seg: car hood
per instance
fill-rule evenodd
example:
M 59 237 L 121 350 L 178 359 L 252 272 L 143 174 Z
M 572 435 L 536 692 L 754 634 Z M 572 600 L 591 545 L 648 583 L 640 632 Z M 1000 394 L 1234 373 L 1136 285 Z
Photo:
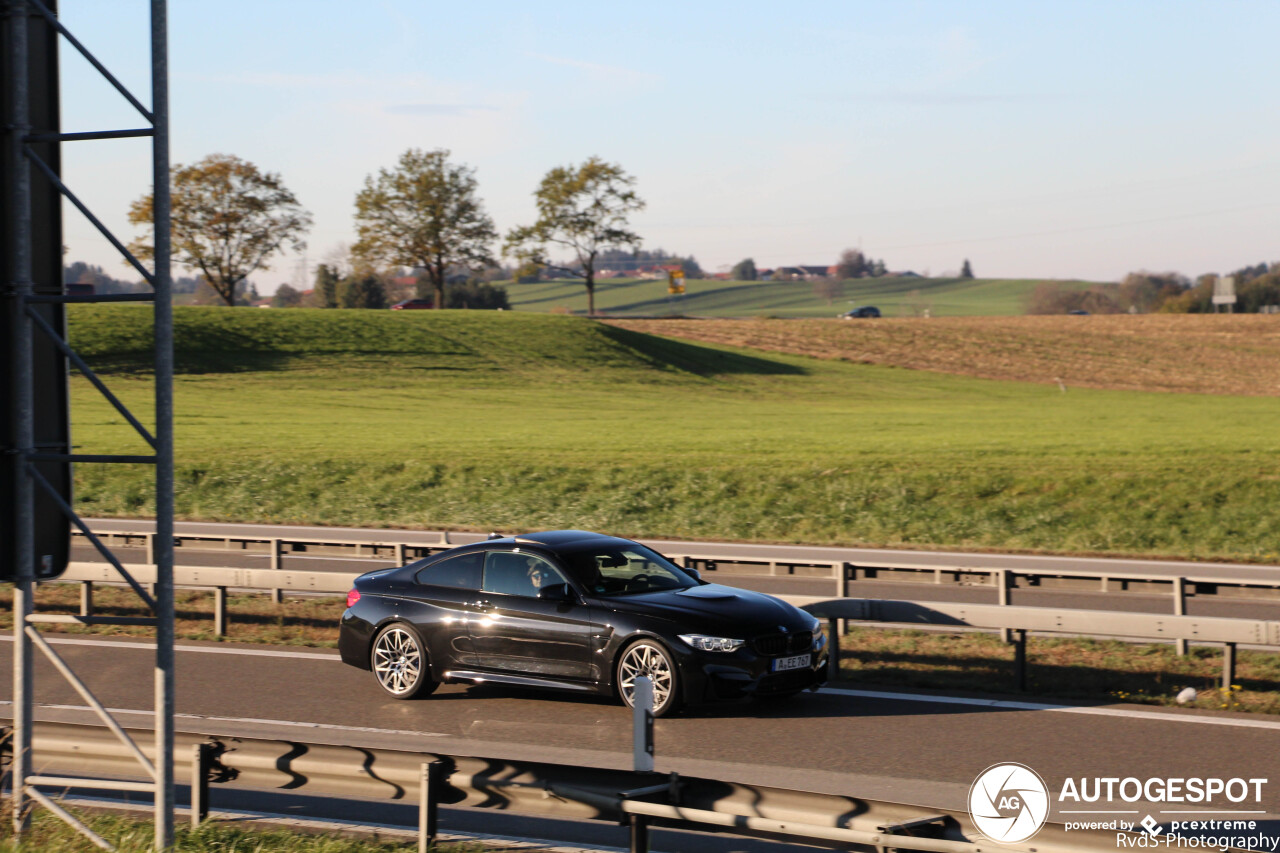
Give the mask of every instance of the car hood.
M 691 633 L 715 631 L 720 636 L 748 637 L 778 632 L 780 628 L 790 632 L 810 630 L 813 623 L 812 617 L 792 605 L 767 594 L 715 584 L 706 584 L 679 590 L 667 590 L 598 599 L 602 605 L 623 612 L 655 616 L 677 622 Z

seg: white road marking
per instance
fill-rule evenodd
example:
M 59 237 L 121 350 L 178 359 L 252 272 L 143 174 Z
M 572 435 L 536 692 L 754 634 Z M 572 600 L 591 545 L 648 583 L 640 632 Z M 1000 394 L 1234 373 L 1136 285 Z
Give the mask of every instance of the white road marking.
M 818 692 L 892 701 L 934 703 L 973 706 L 997 710 L 1020 711 L 1038 711 L 1123 718 L 1147 721 L 1195 723 L 1195 724 L 1280 730 L 1280 721 L 1234 717 L 1230 718 L 1201 716 L 1178 711 L 1166 713 L 1125 709 L 1069 706 L 1011 700 L 1003 700 L 948 696 L 939 694 L 911 694 L 829 687 L 824 687 Z
M 338 652 L 326 653 L 283 651 L 210 646 L 175 645 L 175 651 L 211 654 L 225 654 L 330 661 L 341 662 Z M 156 644 L 148 642 L 134 642 L 72 638 L 57 638 L 45 636 L 46 642 L 57 645 L 78 645 L 99 647 L 156 650 Z M 13 642 L 12 635 L 0 635 L 0 641 Z

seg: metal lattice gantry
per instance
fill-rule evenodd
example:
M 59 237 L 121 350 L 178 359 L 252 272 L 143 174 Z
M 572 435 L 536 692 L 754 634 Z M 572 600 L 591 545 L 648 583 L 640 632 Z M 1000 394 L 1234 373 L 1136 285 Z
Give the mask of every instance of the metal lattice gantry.
M 11 782 L 14 832 L 19 839 L 28 830 L 31 810 L 37 804 L 53 812 L 106 850 L 111 847 L 41 789 L 51 787 L 148 792 L 154 794 L 156 850 L 171 848 L 174 828 L 173 721 L 174 704 L 173 599 L 173 345 L 169 221 L 170 210 L 166 0 L 150 1 L 151 107 L 147 108 L 59 21 L 56 0 L 4 0 L 4 179 L 3 238 L 6 257 L 0 294 L 7 323 L 6 429 L 5 454 L 12 539 L 3 565 L 11 567 L 14 584 L 14 666 Z M 154 687 L 155 739 L 150 755 L 129 736 L 41 634 L 41 624 L 151 624 L 157 631 Z M 33 771 L 32 739 L 35 705 L 34 658 L 38 649 L 138 760 L 150 782 L 124 783 L 114 780 L 39 775 Z M 61 144 L 132 137 L 152 139 L 154 265 L 148 270 L 59 177 Z M 155 422 L 149 431 L 66 342 L 62 307 L 69 302 L 150 301 L 154 308 Z M 70 497 L 70 468 L 73 463 L 113 464 L 142 462 L 155 465 L 156 571 L 154 595 L 137 582 L 75 512 Z M 54 576 L 61 570 L 37 539 L 37 507 L 51 505 L 84 534 L 135 591 L 152 615 L 140 618 L 34 613 L 32 596 L 37 580 Z M 153 450 L 150 456 L 73 453 L 66 426 L 49 441 L 47 408 L 40 405 L 50 381 L 66 383 L 69 362 L 98 389 Z M 63 198 L 79 210 L 147 281 L 152 293 L 107 295 L 67 295 L 61 275 L 61 211 Z M 138 128 L 62 133 L 58 113 L 58 48 L 64 41 L 81 54 L 140 114 L 145 125 Z

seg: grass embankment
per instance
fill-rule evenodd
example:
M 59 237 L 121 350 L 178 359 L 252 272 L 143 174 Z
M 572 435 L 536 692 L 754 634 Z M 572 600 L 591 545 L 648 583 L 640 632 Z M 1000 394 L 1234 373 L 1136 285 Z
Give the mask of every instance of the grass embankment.
M 608 279 L 596 282 L 596 310 L 617 316 L 661 316 L 673 314 L 721 317 L 833 317 L 856 305 L 873 304 L 888 317 L 915 317 L 927 310 L 931 316 L 1000 316 L 1024 314 L 1028 297 L 1043 280 L 1035 279 L 885 278 L 844 281 L 830 302 L 816 291 L 814 281 L 746 281 L 688 280 L 684 296 L 669 296 L 665 280 Z M 505 283 L 512 306 L 521 311 L 587 313 L 586 288 L 579 279 L 528 284 Z M 1056 281 L 1060 287 L 1085 289 L 1096 283 L 1076 281 Z
M 1211 647 L 1193 647 L 1188 657 L 1178 657 L 1167 644 L 1144 645 L 1087 639 L 1033 637 L 1028 640 L 1029 696 L 1072 700 L 1170 705 L 1181 688 L 1192 686 L 1200 693 L 1192 707 L 1280 714 L 1280 655 L 1249 651 L 1239 652 L 1236 691 L 1220 692 L 1221 650 Z M 843 677 L 853 686 L 907 687 L 997 693 L 1015 693 L 1012 647 L 992 635 L 854 628 L 841 639 Z M 221 638 L 214 634 L 212 593 L 177 591 L 175 633 L 180 640 L 237 642 L 335 648 L 343 599 L 335 597 L 290 597 L 277 606 L 265 595 L 246 594 L 229 596 L 229 634 Z M 101 587 L 95 591 L 95 608 L 101 615 L 145 616 L 136 596 L 127 590 Z M 45 584 L 37 588 L 35 603 L 38 612 L 74 612 L 78 605 L 78 589 L 75 585 Z M 139 626 L 65 626 L 63 633 L 150 637 L 153 629 Z M 0 630 L 11 628 L 11 586 L 0 589 Z
M 197 831 L 181 824 L 175 827 L 174 853 L 329 853 L 401 853 L 417 844 L 374 839 L 351 838 L 330 834 L 311 834 L 283 829 L 251 828 L 226 824 L 215 820 L 204 824 Z M 14 840 L 11 820 L 0 821 L 0 853 L 86 853 L 99 849 L 86 838 L 43 809 L 37 809 L 33 816 L 31 828 L 20 847 Z M 150 853 L 153 849 L 154 827 L 148 818 L 127 815 L 91 814 L 83 817 L 89 828 L 114 845 L 120 853 Z M 483 853 L 488 849 L 481 844 L 443 844 L 436 848 L 440 853 Z
M 1280 532 L 1272 509 L 1280 499 L 1280 403 L 1277 399 L 1059 389 L 680 342 L 568 317 L 466 312 L 254 311 L 192 308 L 177 311 L 177 510 L 180 518 L 375 526 L 530 529 L 572 526 L 638 536 L 1159 555 L 1263 561 L 1280 560 Z M 146 412 L 152 399 L 142 344 L 149 313 L 138 308 L 72 306 L 71 339 L 129 403 Z M 77 505 L 85 515 L 146 515 L 151 511 L 148 469 L 84 464 L 77 466 Z M 73 381 L 73 438 L 85 452 L 139 452 L 142 444 L 86 382 Z

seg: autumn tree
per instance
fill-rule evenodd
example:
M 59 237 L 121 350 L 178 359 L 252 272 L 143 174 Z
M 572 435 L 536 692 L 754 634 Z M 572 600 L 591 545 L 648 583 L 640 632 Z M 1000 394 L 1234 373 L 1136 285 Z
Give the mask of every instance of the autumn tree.
M 305 247 L 304 235 L 311 225 L 311 216 L 284 185 L 278 174 L 261 172 L 254 164 L 231 155 L 213 154 L 190 166 L 177 165 L 171 169 L 171 238 L 173 261 L 200 272 L 205 282 L 226 305 L 237 305 L 238 290 L 252 272 L 269 269 L 266 259 L 285 250 L 299 251 Z M 153 225 L 154 196 L 150 193 L 132 203 L 127 217 L 132 224 L 144 227 Z M 149 259 L 154 256 L 153 233 L 131 243 L 130 250 L 140 258 Z
M 636 250 L 640 237 L 628 229 L 628 216 L 644 208 L 645 204 L 632 189 L 636 181 L 620 167 L 593 156 L 580 166 L 555 167 L 547 173 L 535 194 L 539 217 L 534 224 L 513 229 L 507 235 L 503 253 L 518 259 L 524 269 L 541 267 L 583 277 L 588 296 L 588 313 L 594 315 L 595 266 L 602 250 L 629 246 Z M 548 255 L 552 247 L 570 252 L 578 267 L 553 263 Z
M 489 248 L 498 235 L 477 194 L 477 182 L 472 168 L 450 162 L 448 149 L 426 151 L 411 149 L 403 154 L 394 170 L 380 169 L 377 176 L 368 176 L 355 201 L 358 239 L 351 252 L 367 262 L 421 269 L 434 292 L 436 306 L 444 307 L 446 278 L 451 267 L 478 271 L 496 264 Z

